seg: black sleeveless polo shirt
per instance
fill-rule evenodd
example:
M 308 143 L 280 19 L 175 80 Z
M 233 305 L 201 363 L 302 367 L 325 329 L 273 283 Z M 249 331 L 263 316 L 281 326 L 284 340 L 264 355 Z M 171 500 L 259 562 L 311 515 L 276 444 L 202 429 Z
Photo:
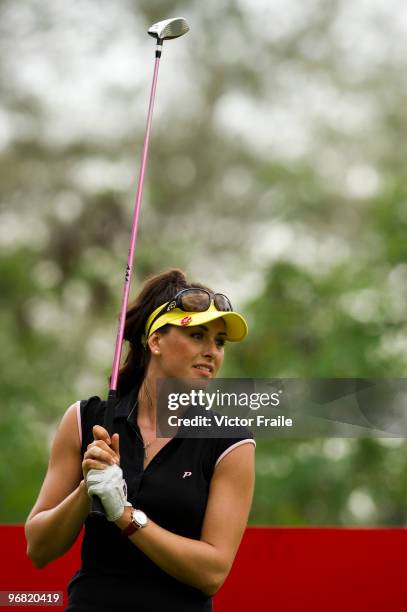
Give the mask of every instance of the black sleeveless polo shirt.
M 144 470 L 144 451 L 137 422 L 137 406 L 136 401 L 138 389 L 134 389 L 130 394 L 123 398 L 116 407 L 114 422 L 114 431 L 120 434 L 120 452 L 121 466 L 128 490 L 128 499 L 134 507 L 141 509 L 155 522 L 165 529 L 182 536 L 199 540 L 208 498 L 210 482 L 217 460 L 236 443 L 253 442 L 253 435 L 248 429 L 240 428 L 237 437 L 212 439 L 174 437 L 158 452 Z M 102 518 L 88 517 L 85 522 L 85 532 L 81 551 L 82 565 L 68 584 L 68 606 L 65 612 L 115 612 L 119 610 L 129 612 L 208 612 L 212 610 L 212 598 L 195 588 L 182 583 L 162 570 L 154 563 L 127 538 L 122 536 L 117 526 Z M 95 396 L 80 404 L 82 432 L 82 456 L 93 439 L 92 428 L 95 424 L 103 424 L 106 402 Z

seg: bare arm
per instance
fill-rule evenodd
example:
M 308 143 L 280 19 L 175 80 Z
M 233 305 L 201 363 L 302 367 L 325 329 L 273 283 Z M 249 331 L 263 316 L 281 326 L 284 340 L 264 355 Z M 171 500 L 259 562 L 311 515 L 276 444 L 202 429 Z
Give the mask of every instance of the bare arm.
M 146 527 L 137 531 L 130 537 L 131 541 L 162 569 L 180 581 L 199 589 L 212 596 L 222 585 L 230 570 L 246 526 L 251 505 L 254 486 L 254 446 L 248 443 L 234 449 L 222 459 L 215 469 L 210 488 L 210 492 L 200 540 L 196 540 L 180 536 L 164 529 L 150 521 Z M 123 515 L 115 524 L 122 529 L 128 525 L 131 519 L 130 515 L 131 509 L 126 508 Z
M 63 554 L 72 546 L 78 535 L 89 511 L 90 503 L 86 488 L 83 482 L 79 434 L 76 419 L 76 404 L 72 404 L 66 411 L 58 428 L 52 447 L 50 459 L 46 476 L 37 500 L 25 524 L 25 532 L 28 545 L 27 550 L 28 556 L 37 567 L 42 567 L 52 560 Z

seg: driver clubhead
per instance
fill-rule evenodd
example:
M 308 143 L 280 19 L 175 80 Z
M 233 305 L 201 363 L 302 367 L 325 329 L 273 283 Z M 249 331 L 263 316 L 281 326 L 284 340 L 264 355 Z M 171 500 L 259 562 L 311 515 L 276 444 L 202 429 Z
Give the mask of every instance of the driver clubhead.
M 188 24 L 184 18 L 180 17 L 178 18 L 174 18 L 161 21 L 154 24 L 148 29 L 148 34 L 154 38 L 158 40 L 167 40 L 179 37 L 183 35 L 189 31 L 189 27 Z

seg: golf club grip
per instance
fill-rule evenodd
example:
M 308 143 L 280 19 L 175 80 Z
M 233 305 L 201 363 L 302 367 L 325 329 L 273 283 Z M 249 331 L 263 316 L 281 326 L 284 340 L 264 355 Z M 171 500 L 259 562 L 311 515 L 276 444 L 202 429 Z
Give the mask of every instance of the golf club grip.
M 105 413 L 103 426 L 108 432 L 111 437 L 113 433 L 113 423 L 116 403 L 117 401 L 117 394 L 115 390 L 110 389 L 107 400 Z M 93 517 L 107 517 L 102 503 L 100 499 L 96 496 L 92 496 L 92 505 L 90 510 L 89 515 Z
M 92 502 L 91 509 L 89 513 L 90 517 L 102 517 L 106 518 L 106 515 L 105 510 L 101 501 L 99 497 L 95 496 L 92 496 Z

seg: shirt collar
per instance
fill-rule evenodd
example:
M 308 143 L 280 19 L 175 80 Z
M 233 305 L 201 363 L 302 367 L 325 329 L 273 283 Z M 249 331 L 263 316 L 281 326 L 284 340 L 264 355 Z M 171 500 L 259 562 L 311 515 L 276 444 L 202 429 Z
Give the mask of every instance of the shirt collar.
M 136 386 L 125 396 L 120 399 L 115 409 L 114 421 L 122 418 L 126 418 L 128 423 L 139 431 L 137 423 L 137 409 L 138 411 L 137 401 L 139 389 L 139 386 Z M 183 416 L 186 417 L 191 417 L 197 414 L 202 414 L 197 408 L 189 405 Z M 185 437 L 190 437 L 188 436 L 183 436 L 182 433 L 184 430 L 182 425 L 177 431 L 174 438 Z

